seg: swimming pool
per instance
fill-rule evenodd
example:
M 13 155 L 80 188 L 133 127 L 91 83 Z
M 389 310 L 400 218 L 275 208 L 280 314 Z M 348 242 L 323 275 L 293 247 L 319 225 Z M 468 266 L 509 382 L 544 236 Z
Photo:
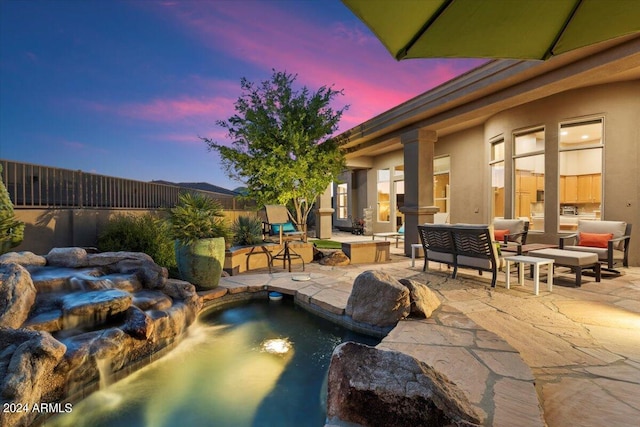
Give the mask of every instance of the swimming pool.
M 72 412 L 48 420 L 46 426 L 143 426 L 147 427 L 190 426 L 323 426 L 326 418 L 326 377 L 333 349 L 343 341 L 355 341 L 375 346 L 380 340 L 352 332 L 298 308 L 289 298 L 282 301 L 255 301 L 201 314 L 197 323 L 190 329 L 188 337 L 166 356 L 123 380 L 109 386 L 74 405 Z

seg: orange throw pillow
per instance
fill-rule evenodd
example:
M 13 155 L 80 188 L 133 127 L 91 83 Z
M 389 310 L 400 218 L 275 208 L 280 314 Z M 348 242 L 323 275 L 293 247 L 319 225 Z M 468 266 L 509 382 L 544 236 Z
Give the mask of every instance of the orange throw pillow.
M 608 242 L 610 240 L 614 237 L 612 233 L 601 234 L 593 233 L 588 233 L 580 232 L 578 245 L 581 246 L 593 247 L 602 248 L 607 248 Z
M 494 237 L 496 241 L 503 242 L 504 240 L 504 236 L 508 234 L 509 234 L 509 230 L 507 229 L 503 230 L 494 230 Z

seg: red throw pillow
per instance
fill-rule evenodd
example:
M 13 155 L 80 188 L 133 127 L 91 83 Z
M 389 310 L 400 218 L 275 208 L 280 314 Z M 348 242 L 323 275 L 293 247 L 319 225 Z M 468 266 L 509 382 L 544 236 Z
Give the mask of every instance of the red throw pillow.
M 509 234 L 509 230 L 507 229 L 503 230 L 494 230 L 494 237 L 496 241 L 503 242 L 504 240 L 504 236 L 508 234 Z
M 608 242 L 610 240 L 614 237 L 612 233 L 601 234 L 593 233 L 589 233 L 579 232 L 579 238 L 578 245 L 581 246 L 593 247 L 602 248 L 607 248 Z

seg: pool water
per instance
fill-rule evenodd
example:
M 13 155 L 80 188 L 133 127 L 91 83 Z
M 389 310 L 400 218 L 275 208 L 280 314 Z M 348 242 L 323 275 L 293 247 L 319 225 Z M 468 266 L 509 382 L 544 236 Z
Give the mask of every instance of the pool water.
M 326 378 L 333 349 L 343 341 L 355 341 L 371 345 L 377 344 L 379 340 L 352 332 L 311 314 L 293 304 L 289 298 L 281 301 L 255 301 L 217 311 L 204 312 L 180 345 L 166 356 L 123 380 L 107 387 L 74 405 L 71 413 L 58 416 L 47 421 L 46 426 L 130 426 L 163 427 L 214 426 L 218 427 L 265 426 L 323 426 L 326 418 Z

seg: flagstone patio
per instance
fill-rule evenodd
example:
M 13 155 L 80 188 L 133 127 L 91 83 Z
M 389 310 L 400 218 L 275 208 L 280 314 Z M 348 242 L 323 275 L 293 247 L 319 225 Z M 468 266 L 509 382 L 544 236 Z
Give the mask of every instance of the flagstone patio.
M 315 263 L 307 264 L 304 274 L 299 266 L 292 274 L 276 268 L 273 274 L 262 272 L 223 278 L 220 285 L 233 293 L 267 288 L 292 294 L 317 310 L 337 318 L 345 306 L 355 277 L 367 269 L 383 270 L 396 278 L 409 278 L 425 283 L 440 296 L 443 306 L 434 319 L 401 321 L 383 340 L 379 347 L 402 351 L 450 373 L 451 379 L 464 389 L 472 402 L 489 416 L 490 426 L 532 425 L 565 426 L 635 426 L 640 416 L 640 323 L 640 267 L 624 268 L 622 277 L 605 277 L 600 284 L 587 276 L 579 289 L 568 286 L 573 275 L 559 271 L 552 293 L 543 286 L 538 297 L 533 294 L 532 281 L 528 279 L 524 287 L 513 286 L 507 291 L 502 272 L 496 288 L 490 288 L 487 275 L 481 277 L 471 270 L 461 269 L 458 279 L 451 279 L 447 269 L 431 263 L 429 273 L 422 272 L 422 259 L 412 268 L 410 259 L 392 250 L 392 261 L 385 263 L 328 267 Z M 526 386 L 531 380 L 535 381 L 535 389 L 545 417 L 542 422 Z M 490 385 L 495 409 L 483 410 L 484 394 Z M 310 281 L 292 281 L 292 276 L 308 274 Z M 517 361 L 523 361 L 530 369 L 523 368 Z

